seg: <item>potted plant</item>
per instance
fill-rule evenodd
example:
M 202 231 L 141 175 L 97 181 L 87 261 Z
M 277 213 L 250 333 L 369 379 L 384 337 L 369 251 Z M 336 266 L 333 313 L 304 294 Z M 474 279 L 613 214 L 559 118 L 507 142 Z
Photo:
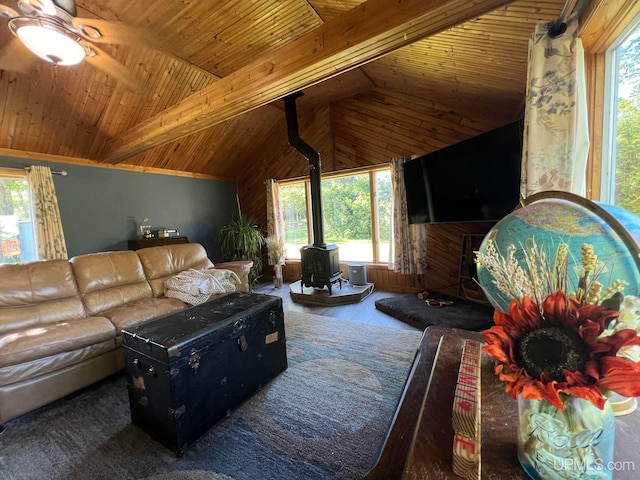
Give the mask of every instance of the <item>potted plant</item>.
M 265 239 L 254 218 L 241 215 L 235 218 L 221 228 L 220 233 L 221 248 L 223 255 L 233 261 L 244 260 L 253 262 L 248 278 L 250 287 L 253 287 L 257 281 L 262 268 L 261 249 L 265 242 Z

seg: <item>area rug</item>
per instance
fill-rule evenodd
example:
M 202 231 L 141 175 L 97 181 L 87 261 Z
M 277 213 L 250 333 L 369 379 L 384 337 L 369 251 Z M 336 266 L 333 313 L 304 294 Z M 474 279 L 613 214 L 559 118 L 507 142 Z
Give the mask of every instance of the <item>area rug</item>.
M 186 480 L 299 479 L 360 479 L 374 463 L 397 405 L 421 335 L 419 331 L 390 328 L 296 312 L 286 312 L 285 319 L 289 368 L 281 374 L 198 441 L 180 459 L 131 423 L 125 375 L 120 374 L 8 423 L 6 432 L 0 436 L 0 470 L 3 479 L 110 479 Z
M 441 294 L 431 291 L 431 298 L 443 299 L 454 303 L 445 305 L 441 308 L 433 308 L 428 306 L 424 300 L 418 298 L 417 294 L 409 294 L 380 299 L 375 302 L 375 308 L 417 328 L 424 329 L 431 325 L 436 325 L 475 331 L 483 330 L 493 325 L 494 308 L 488 305 Z

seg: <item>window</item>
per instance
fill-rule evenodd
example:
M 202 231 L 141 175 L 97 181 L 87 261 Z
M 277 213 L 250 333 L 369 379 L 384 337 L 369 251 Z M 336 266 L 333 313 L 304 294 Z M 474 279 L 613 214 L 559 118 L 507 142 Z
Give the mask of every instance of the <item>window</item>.
M 640 29 L 637 18 L 619 40 L 607 53 L 607 86 L 605 111 L 609 112 L 605 127 L 603 143 L 603 153 L 601 199 L 604 203 L 615 204 L 640 216 Z
M 285 244 L 286 258 L 293 259 L 300 259 L 300 248 L 309 243 L 310 231 L 309 233 L 307 218 L 311 218 L 311 214 L 307 215 L 306 186 L 306 182 L 294 182 L 280 185 L 280 191 L 281 207 L 283 215 L 285 238 Z
M 387 263 L 389 258 L 391 218 L 391 181 L 389 167 L 383 167 L 346 175 L 326 175 L 321 181 L 323 208 L 323 227 L 325 243 L 338 245 L 340 261 L 350 261 Z M 310 209 L 310 182 L 306 180 L 280 183 L 281 207 L 284 219 L 286 255 L 288 259 L 300 259 L 300 247 L 311 243 L 312 227 L 312 215 Z
M 0 263 L 20 263 L 35 260 L 37 255 L 34 230 L 30 190 L 25 174 L 19 170 L 5 169 L 0 169 Z

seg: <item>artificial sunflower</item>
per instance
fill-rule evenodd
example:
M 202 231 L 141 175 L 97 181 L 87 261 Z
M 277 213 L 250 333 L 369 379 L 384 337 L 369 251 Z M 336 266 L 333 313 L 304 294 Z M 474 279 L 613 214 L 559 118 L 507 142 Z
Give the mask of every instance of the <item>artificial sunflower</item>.
M 564 400 L 570 395 L 587 399 L 602 410 L 606 402 L 605 392 L 612 391 L 627 397 L 640 396 L 640 362 L 634 362 L 616 355 L 621 348 L 640 344 L 640 338 L 634 329 L 611 330 L 608 325 L 618 316 L 618 312 L 601 305 L 583 305 L 574 298 L 568 298 L 563 291 L 557 291 L 546 297 L 540 306 L 528 297 L 511 301 L 508 314 L 497 310 L 494 315 L 495 325 L 482 333 L 486 344 L 482 349 L 496 360 L 495 372 L 506 385 L 506 391 L 515 399 L 520 393 L 525 400 L 546 400 L 559 409 L 564 409 Z

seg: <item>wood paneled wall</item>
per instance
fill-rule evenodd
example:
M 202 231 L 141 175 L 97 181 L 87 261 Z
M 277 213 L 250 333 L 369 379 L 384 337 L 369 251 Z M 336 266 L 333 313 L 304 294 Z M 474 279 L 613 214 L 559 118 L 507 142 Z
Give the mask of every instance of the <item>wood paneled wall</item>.
M 510 114 L 476 117 L 468 113 L 449 110 L 435 102 L 400 92 L 393 92 L 376 88 L 327 107 L 299 109 L 298 114 L 301 138 L 320 153 L 323 173 L 342 171 L 374 165 L 385 164 L 398 155 L 423 154 L 466 139 L 514 120 Z M 456 295 L 460 262 L 462 235 L 469 233 L 486 233 L 492 224 L 483 223 L 434 224 L 428 227 L 428 252 L 429 272 L 425 275 L 402 275 L 389 270 L 387 265 L 367 265 L 368 280 L 376 284 L 376 289 L 396 291 L 418 291 L 424 289 L 439 289 L 452 295 Z M 255 153 L 256 159 L 238 181 L 239 197 L 243 214 L 253 216 L 266 231 L 266 194 L 264 179 L 271 178 L 281 180 L 307 177 L 308 173 L 308 162 L 301 154 L 288 145 L 284 111 L 281 112 L 281 126 L 274 125 L 270 136 Z M 290 261 L 284 269 L 285 281 L 292 282 L 300 279 L 300 262 Z M 272 273 L 267 266 L 263 275 L 270 277 Z
M 254 153 L 255 160 L 244 171 L 242 177 L 238 182 L 238 193 L 243 214 L 254 217 L 266 231 L 266 188 L 264 184 L 265 180 L 271 178 L 278 180 L 290 179 L 307 177 L 309 173 L 309 163 L 303 156 L 288 144 L 285 114 L 283 109 L 280 118 L 276 117 L 275 122 L 279 121 L 280 125 L 275 125 L 269 138 L 259 146 L 259 150 Z M 299 111 L 299 129 L 301 138 L 313 148 L 320 153 L 323 172 L 333 171 L 333 150 L 329 107 L 323 107 L 316 110 L 305 112 Z
M 490 117 L 475 115 L 470 111 L 456 112 L 434 101 L 400 92 L 377 88 L 332 106 L 332 114 L 333 138 L 335 146 L 335 171 L 389 162 L 391 158 L 403 155 L 423 154 L 431 152 L 503 125 L 515 119 L 512 114 L 494 115 Z
M 323 173 L 335 172 L 389 163 L 392 158 L 402 155 L 408 156 L 427 153 L 458 142 L 515 120 L 517 114 L 512 112 L 490 115 L 474 113 L 473 109 L 457 112 L 431 100 L 401 92 L 374 88 L 369 91 L 335 103 L 328 107 L 298 109 L 300 137 L 320 154 Z M 266 197 L 264 181 L 269 178 L 284 180 L 308 176 L 308 162 L 301 154 L 288 145 L 285 116 L 283 109 L 280 116 L 270 114 L 269 121 L 273 122 L 271 133 L 254 153 L 255 161 L 250 163 L 238 179 L 239 195 L 243 213 L 254 216 L 262 226 L 266 223 Z

